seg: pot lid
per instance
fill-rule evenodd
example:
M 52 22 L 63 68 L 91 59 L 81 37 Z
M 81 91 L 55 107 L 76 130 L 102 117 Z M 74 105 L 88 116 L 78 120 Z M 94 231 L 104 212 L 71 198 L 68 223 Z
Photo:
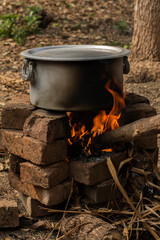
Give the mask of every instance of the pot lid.
M 97 60 L 110 59 L 122 57 L 126 56 L 130 54 L 130 51 L 126 49 L 119 47 L 110 46 L 92 45 L 60 45 L 58 46 L 52 46 L 37 48 L 25 50 L 26 51 L 21 52 L 21 56 L 25 58 L 38 60 L 53 61 L 82 61 Z

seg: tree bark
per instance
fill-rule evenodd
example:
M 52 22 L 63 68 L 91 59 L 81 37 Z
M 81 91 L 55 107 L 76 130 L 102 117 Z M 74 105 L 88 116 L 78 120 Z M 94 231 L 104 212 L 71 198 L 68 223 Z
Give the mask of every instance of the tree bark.
M 132 53 L 130 57 L 131 69 L 130 74 L 126 78 L 128 82 L 134 81 L 135 82 L 140 82 L 155 81 L 160 80 L 160 0 L 149 1 L 151 0 L 135 0 L 134 24 L 134 31 L 132 39 L 132 47 L 131 49 Z
M 160 61 L 160 8 L 160 1 L 158 0 L 150 1 L 152 0 L 136 0 L 135 2 L 134 23 L 134 31 L 132 41 L 132 48 L 133 52 L 132 57 L 137 59 L 138 61 L 142 60 L 159 61 Z

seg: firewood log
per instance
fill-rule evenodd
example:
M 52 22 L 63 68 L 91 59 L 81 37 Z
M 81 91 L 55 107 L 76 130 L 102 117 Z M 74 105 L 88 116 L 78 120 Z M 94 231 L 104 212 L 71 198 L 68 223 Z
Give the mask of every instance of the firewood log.
M 147 118 L 143 118 L 134 122 L 125 125 L 112 131 L 110 131 L 106 132 L 101 135 L 97 136 L 95 140 L 97 144 L 104 145 L 110 147 L 120 143 L 131 142 L 133 142 L 139 139 L 140 137 L 145 136 L 151 136 L 160 133 L 160 115 L 155 115 L 157 116 L 152 116 Z
M 97 239 L 106 240 L 118 240 L 127 239 L 122 237 L 122 233 L 114 226 L 96 217 L 89 214 L 79 214 L 73 217 L 65 218 L 62 221 L 61 228 L 61 232 L 66 236 L 62 239 L 79 240 L 99 240 Z

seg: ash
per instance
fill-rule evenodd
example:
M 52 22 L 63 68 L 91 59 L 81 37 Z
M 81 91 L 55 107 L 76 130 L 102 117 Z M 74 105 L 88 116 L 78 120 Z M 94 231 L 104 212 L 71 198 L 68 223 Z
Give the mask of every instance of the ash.
M 69 152 L 70 152 L 70 156 L 69 157 L 71 161 L 81 161 L 85 163 L 88 162 L 95 162 L 102 161 L 109 157 L 111 157 L 118 153 L 123 152 L 127 149 L 126 148 L 124 145 L 121 145 L 114 147 L 111 152 L 107 152 L 102 150 L 103 149 L 92 149 L 90 153 L 86 150 L 81 148 L 81 152 L 80 149 L 75 149 L 74 146 L 70 146 L 71 148 Z

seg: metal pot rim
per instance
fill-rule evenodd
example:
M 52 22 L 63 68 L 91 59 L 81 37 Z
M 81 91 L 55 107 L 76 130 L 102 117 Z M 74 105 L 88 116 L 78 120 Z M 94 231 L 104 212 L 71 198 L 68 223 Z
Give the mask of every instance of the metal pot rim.
M 130 50 L 120 47 L 111 46 L 95 45 L 59 45 L 55 46 L 51 46 L 36 48 L 26 50 L 20 53 L 25 58 L 36 60 L 53 61 L 84 61 L 101 60 L 118 58 L 126 56 L 130 54 Z

